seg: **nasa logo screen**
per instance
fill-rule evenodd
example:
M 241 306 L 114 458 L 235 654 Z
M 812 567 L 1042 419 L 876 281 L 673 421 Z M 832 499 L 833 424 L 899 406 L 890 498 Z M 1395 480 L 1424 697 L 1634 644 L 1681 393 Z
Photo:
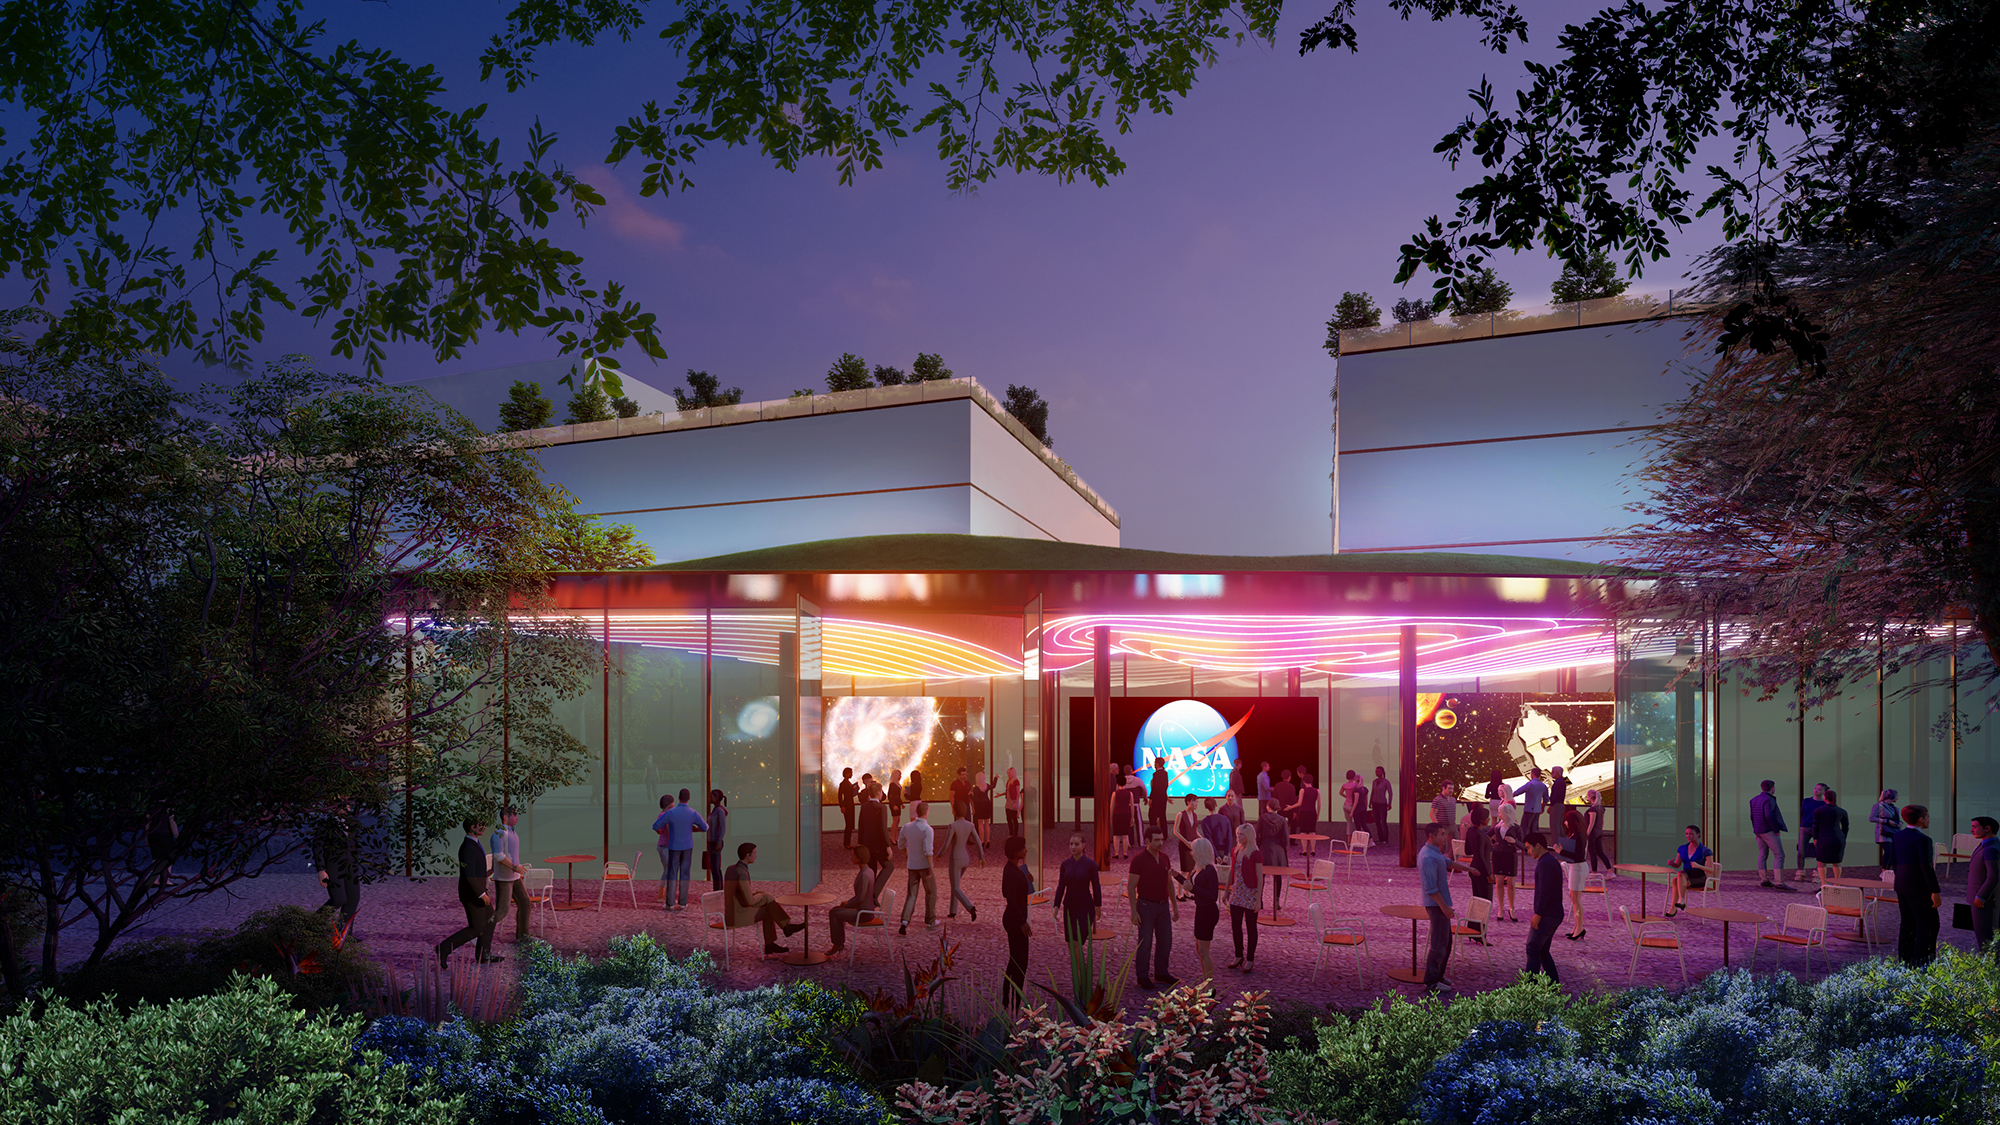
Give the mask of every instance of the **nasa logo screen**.
M 1309 697 L 1111 698 L 1111 738 L 1114 766 L 1121 765 L 1149 790 L 1156 760 L 1166 758 L 1169 796 L 1223 796 L 1231 782 L 1232 771 L 1248 760 L 1252 774 L 1261 761 L 1271 761 L 1274 779 L 1283 768 L 1313 770 L 1318 757 L 1319 699 Z M 1080 798 L 1094 795 L 1090 750 L 1095 736 L 1091 698 L 1075 697 L 1070 700 L 1071 796 Z

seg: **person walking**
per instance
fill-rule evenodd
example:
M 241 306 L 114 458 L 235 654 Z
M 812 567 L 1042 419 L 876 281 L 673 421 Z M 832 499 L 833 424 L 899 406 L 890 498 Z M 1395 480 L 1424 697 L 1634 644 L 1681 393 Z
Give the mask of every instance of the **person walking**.
M 678 912 L 687 909 L 694 844 L 694 831 L 708 832 L 708 822 L 691 806 L 689 790 L 682 789 L 678 800 L 664 811 L 656 824 L 656 831 L 662 822 L 666 826 L 668 867 L 663 884 L 666 894 L 665 911 Z
M 500 824 L 493 829 L 489 842 L 489 849 L 493 859 L 492 875 L 495 913 L 493 926 L 496 930 L 505 920 L 510 904 L 515 907 L 516 921 L 514 943 L 528 941 L 531 916 L 531 904 L 525 889 L 523 875 L 527 869 L 520 860 L 520 841 L 516 828 L 519 817 L 518 810 L 511 806 L 500 809 Z
M 994 806 L 994 787 L 984 770 L 976 774 L 970 793 L 972 816 L 982 849 L 981 862 L 984 866 L 986 850 L 990 849 Z
M 707 816 L 707 866 L 713 882 L 712 890 L 724 890 L 724 873 L 721 861 L 724 851 L 729 813 L 724 792 L 719 789 L 711 789 L 709 796 L 709 810 Z
M 1156 827 L 1148 827 L 1147 847 L 1132 859 L 1128 870 L 1127 896 L 1131 904 L 1131 921 L 1137 934 L 1135 958 L 1136 979 L 1140 988 L 1150 990 L 1157 986 L 1171 987 L 1179 981 L 1169 973 L 1173 921 L 1177 923 L 1179 908 L 1172 869 L 1164 853 L 1164 834 Z
M 1213 982 L 1215 970 L 1210 952 L 1215 930 L 1220 916 L 1219 910 L 1220 878 L 1215 866 L 1216 851 L 1212 841 L 1205 835 L 1194 844 L 1195 872 L 1190 884 L 1194 908 L 1194 940 L 1198 961 L 1205 981 Z
M 1596 874 L 1600 860 L 1607 877 L 1616 878 L 1618 874 L 1604 847 L 1603 841 L 1606 818 L 1606 810 L 1599 790 L 1591 789 L 1586 792 L 1585 817 L 1585 831 L 1591 872 Z M 1782 853 L 1776 860 L 1782 869 Z
M 338 911 L 340 928 L 348 930 L 358 912 L 361 890 L 359 857 L 354 826 L 351 820 L 351 800 L 343 798 L 336 802 L 336 807 L 317 819 L 312 842 L 314 862 L 320 882 L 327 892 L 328 900 L 320 909 Z M 171 841 L 148 845 L 157 866 L 165 859 L 170 861 Z M 158 866 L 163 884 L 167 868 Z
M 2000 822 L 1989 816 L 1973 817 L 1971 832 L 1976 841 L 1970 857 L 1965 900 L 1970 908 L 1976 951 L 1987 951 L 2000 960 L 2000 946 L 1992 943 L 1996 918 L 1996 907 L 2000 905 L 2000 839 L 1996 839 L 1996 833 L 2000 833 Z
M 1812 829 L 1815 813 L 1824 805 L 1827 786 L 1823 783 L 1816 783 L 1810 796 L 1802 797 L 1800 811 L 1800 829 L 1796 845 L 1797 865 L 1795 880 L 1801 882 L 1806 881 L 1808 870 L 1806 862 L 1808 858 L 1817 858 L 1814 836 Z
M 1258 945 L 1258 915 L 1261 908 L 1261 875 L 1262 859 L 1255 826 L 1247 824 L 1239 827 L 1231 859 L 1230 893 L 1229 899 L 1233 946 L 1236 956 L 1230 967 L 1252 974 Z M 1244 932 L 1248 928 L 1247 953 Z
M 1070 854 L 1059 867 L 1058 882 L 1053 899 L 1053 909 L 1062 919 L 1062 931 L 1074 957 L 1078 952 L 1077 947 L 1091 941 L 1095 930 L 1095 917 L 1102 907 L 1102 891 L 1098 864 L 1084 850 L 1084 838 L 1079 832 L 1070 836 Z
M 1897 864 L 1892 844 L 1893 839 L 1904 826 L 1895 803 L 1898 794 L 1896 789 L 1887 788 L 1880 791 L 1878 801 L 1870 810 L 1869 817 L 1873 830 L 1874 839 L 1878 847 L 1878 864 L 1884 871 L 1889 870 Z
M 1021 836 L 1023 809 L 1023 785 L 1017 776 L 1016 767 L 1009 766 L 1006 771 L 1004 790 L 1005 808 L 1009 837 Z
M 784 936 L 789 938 L 805 928 L 805 923 L 791 923 L 787 912 L 767 893 L 754 891 L 750 869 L 756 860 L 757 844 L 746 841 L 737 847 L 738 862 L 730 867 L 725 874 L 725 927 L 732 928 L 752 924 L 761 924 L 764 936 L 764 954 L 768 956 L 786 953 L 789 948 L 777 942 L 780 927 Z
M 1531 832 L 1526 837 L 1526 851 L 1534 863 L 1531 932 L 1527 940 L 1527 972 L 1544 974 L 1553 982 L 1559 983 L 1559 975 L 1551 955 L 1552 942 L 1563 921 L 1562 890 L 1564 877 L 1561 863 L 1548 848 L 1546 838 L 1541 832 Z
M 851 849 L 854 845 L 858 793 L 860 787 L 853 781 L 853 769 L 849 767 L 842 770 L 841 780 L 837 789 L 837 801 L 843 820 L 842 847 Z
M 1385 767 L 1377 766 L 1371 788 L 1369 805 L 1374 824 L 1374 843 L 1388 844 L 1388 819 L 1393 801 L 1394 785 L 1387 779 Z
M 1929 815 L 1926 806 L 1911 804 L 1900 809 L 1901 828 L 1892 839 L 1895 877 L 1894 882 L 1900 917 L 1898 952 L 1903 963 L 1915 967 L 1927 965 L 1935 958 L 1939 928 L 1940 888 L 1936 873 L 1934 841 L 1923 831 L 1929 827 Z
M 1420 872 L 1422 903 L 1430 920 L 1430 947 L 1424 970 L 1423 986 L 1427 995 L 1453 988 L 1445 977 L 1452 946 L 1452 921 L 1456 916 L 1449 887 L 1449 873 L 1453 870 L 1470 872 L 1471 868 L 1450 859 L 1452 831 L 1450 824 L 1432 824 L 1426 845 L 1419 853 L 1417 864 Z
M 1261 806 L 1255 829 L 1255 836 L 1261 851 L 1261 865 L 1267 867 L 1287 867 L 1289 863 L 1289 823 L 1275 799 Z M 1284 876 L 1272 875 L 1273 910 L 1278 910 L 1282 895 Z
M 476 962 L 484 964 L 505 960 L 491 954 L 491 940 L 494 927 L 493 895 L 488 884 L 487 854 L 480 841 L 488 826 L 480 819 L 467 819 L 461 823 L 464 834 L 458 853 L 459 874 L 458 895 L 466 916 L 466 926 L 439 943 L 433 950 L 440 968 L 448 967 L 449 955 L 468 941 L 475 941 Z
M 1571 906 L 1572 930 L 1565 937 L 1569 940 L 1581 940 L 1587 933 L 1582 914 L 1581 897 L 1585 872 L 1585 844 L 1583 838 L 1584 827 L 1582 815 L 1576 808 L 1561 809 L 1561 834 L 1557 840 L 1557 852 L 1562 868 Z
M 1749 800 L 1749 810 L 1752 830 L 1757 842 L 1757 868 L 1761 886 L 1783 891 L 1789 890 L 1784 881 L 1784 848 L 1781 836 L 1787 829 L 1779 804 L 1773 793 L 1775 782 L 1767 779 L 1760 783 L 1760 792 Z
M 872 862 L 873 857 L 864 844 L 851 847 L 849 852 L 857 865 L 850 897 L 829 911 L 829 923 L 831 934 L 831 947 L 826 951 L 829 959 L 845 953 L 846 928 L 859 925 L 861 913 L 877 908 L 877 878 Z
M 1837 803 L 1838 793 L 1825 788 L 1820 808 L 1815 809 L 1810 827 L 1810 834 L 1813 838 L 1813 854 L 1818 861 L 1820 883 L 1823 888 L 1829 878 L 1837 879 L 1841 877 L 1845 846 L 1850 826 L 1848 814 Z M 1808 835 L 1807 825 L 1801 824 L 1801 836 Z
M 951 824 L 945 846 L 948 869 L 950 895 L 947 918 L 956 919 L 959 905 L 964 905 L 972 923 L 977 921 L 976 907 L 963 889 L 962 880 L 965 871 L 971 864 L 971 850 L 977 850 L 982 865 L 985 859 L 985 848 L 978 835 L 977 827 L 972 818 L 969 799 L 967 806 Z
M 1542 832 L 1542 815 L 1549 798 L 1549 787 L 1542 779 L 1542 769 L 1538 766 L 1529 770 L 1528 779 L 1521 789 L 1522 809 L 1521 824 L 1524 834 Z
M 1004 903 L 1002 926 L 1008 942 L 1009 957 L 1003 980 L 1003 1001 L 1010 1011 L 1018 1011 L 1024 999 L 1024 985 L 1028 959 L 1028 942 L 1032 935 L 1028 901 L 1034 890 L 1033 878 L 1025 868 L 1026 838 L 1019 835 L 1009 835 L 1003 845 L 1006 863 L 1001 876 L 1001 891 Z
M 909 922 L 912 918 L 918 889 L 923 888 L 925 899 L 925 923 L 927 929 L 935 929 L 937 924 L 935 912 L 937 885 L 932 857 L 935 845 L 934 830 L 927 820 L 929 803 L 920 801 L 911 806 L 911 820 L 899 832 L 899 840 L 906 856 L 906 896 L 899 927 L 899 936 L 906 936 Z

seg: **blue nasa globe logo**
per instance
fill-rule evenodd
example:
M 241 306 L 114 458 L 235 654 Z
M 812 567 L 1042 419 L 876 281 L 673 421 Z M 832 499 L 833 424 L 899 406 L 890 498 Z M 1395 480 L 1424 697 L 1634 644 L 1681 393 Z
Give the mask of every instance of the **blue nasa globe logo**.
M 1250 713 L 1232 725 L 1214 708 L 1196 700 L 1182 699 L 1165 704 L 1150 715 L 1134 742 L 1133 763 L 1138 780 L 1150 790 L 1155 759 L 1167 758 L 1170 796 L 1223 796 L 1238 758 L 1237 734 Z

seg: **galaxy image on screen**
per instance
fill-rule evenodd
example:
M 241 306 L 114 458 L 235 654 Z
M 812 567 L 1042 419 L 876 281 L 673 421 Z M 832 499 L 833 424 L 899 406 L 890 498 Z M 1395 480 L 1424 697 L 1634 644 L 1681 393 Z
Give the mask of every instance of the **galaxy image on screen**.
M 969 781 L 987 768 L 986 700 L 982 697 L 890 696 L 854 696 L 823 698 L 823 805 L 835 805 L 842 769 L 852 768 L 857 785 L 865 774 L 872 774 L 886 787 L 892 769 L 922 771 L 925 800 L 946 799 L 958 768 L 965 767 Z

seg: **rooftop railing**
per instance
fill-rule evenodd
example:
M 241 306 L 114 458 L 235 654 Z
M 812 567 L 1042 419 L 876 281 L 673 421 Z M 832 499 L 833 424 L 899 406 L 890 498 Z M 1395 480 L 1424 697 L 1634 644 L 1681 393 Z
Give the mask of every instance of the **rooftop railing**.
M 1708 303 L 1692 301 L 1685 293 L 1669 290 L 1664 298 L 1650 294 L 1630 295 L 1577 302 L 1506 309 L 1500 312 L 1457 317 L 1444 316 L 1374 328 L 1341 330 L 1339 354 L 1347 355 L 1475 339 L 1527 334 L 1596 325 L 1620 324 L 1686 315 L 1709 308 Z

